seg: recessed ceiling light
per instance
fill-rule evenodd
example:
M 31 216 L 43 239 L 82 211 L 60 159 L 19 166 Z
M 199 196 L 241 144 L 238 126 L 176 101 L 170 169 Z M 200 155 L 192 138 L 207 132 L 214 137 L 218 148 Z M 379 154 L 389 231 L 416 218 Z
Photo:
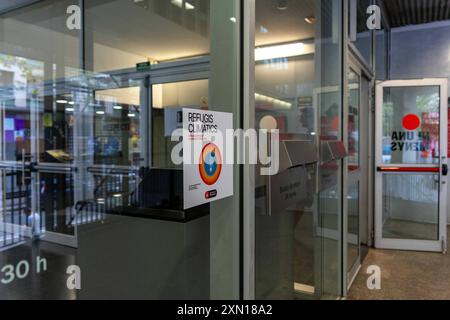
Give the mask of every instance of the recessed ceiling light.
M 136 117 L 136 114 L 132 113 L 130 113 L 129 112 L 128 117 L 132 118 Z
M 59 104 L 66 104 L 69 102 L 66 100 L 56 100 L 56 103 Z
M 73 101 L 68 102 L 69 105 L 74 105 L 76 103 Z
M 117 110 L 121 110 L 124 108 L 121 106 L 117 105 L 113 107 L 113 109 Z
M 66 108 L 66 110 L 65 108 L 66 112 L 74 112 L 75 111 L 74 108 Z
M 103 111 L 97 111 L 96 114 L 99 115 L 103 115 L 106 113 Z

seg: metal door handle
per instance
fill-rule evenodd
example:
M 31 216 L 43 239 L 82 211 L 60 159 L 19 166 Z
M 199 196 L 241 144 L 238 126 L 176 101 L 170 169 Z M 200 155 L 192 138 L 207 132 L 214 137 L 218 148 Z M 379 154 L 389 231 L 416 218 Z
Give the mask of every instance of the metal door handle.
M 448 170 L 449 172 L 448 166 L 447 164 L 443 164 L 442 167 L 442 174 L 443 176 L 447 176 L 448 174 Z

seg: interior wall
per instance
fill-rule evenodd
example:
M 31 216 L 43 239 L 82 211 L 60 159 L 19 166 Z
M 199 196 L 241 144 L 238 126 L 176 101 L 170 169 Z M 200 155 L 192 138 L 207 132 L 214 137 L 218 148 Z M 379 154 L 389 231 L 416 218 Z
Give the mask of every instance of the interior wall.
M 422 25 L 404 27 L 400 28 L 392 29 L 391 48 L 391 67 L 390 74 L 392 80 L 399 79 L 436 78 L 450 78 L 450 20 Z M 448 210 L 448 216 L 450 222 L 450 210 Z M 448 199 L 450 199 L 450 190 L 449 188 Z M 449 80 L 449 90 L 450 88 L 450 79 Z

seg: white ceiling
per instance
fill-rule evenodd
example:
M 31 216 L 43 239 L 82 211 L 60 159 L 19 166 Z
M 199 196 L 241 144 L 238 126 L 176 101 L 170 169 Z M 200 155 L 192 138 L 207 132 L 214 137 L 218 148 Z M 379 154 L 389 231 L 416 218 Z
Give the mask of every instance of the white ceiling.
M 95 42 L 148 58 L 161 61 L 206 54 L 209 52 L 208 25 L 209 16 L 201 9 L 209 6 L 209 0 L 197 0 L 189 1 L 196 6 L 196 10 L 184 10 L 172 4 L 167 0 L 150 0 L 148 9 L 135 5 L 132 1 L 115 0 L 107 1 L 103 4 L 87 8 L 86 23 L 87 30 L 93 32 Z
M 187 57 L 207 54 L 209 50 L 209 0 L 188 0 L 196 6 L 195 10 L 184 10 L 172 4 L 170 0 L 148 0 L 148 7 L 146 8 L 137 5 L 131 0 L 87 0 L 85 27 L 87 31 L 87 44 L 92 37 L 96 43 L 132 54 L 156 60 L 169 60 L 182 57 Z M 34 5 L 29 6 L 13 11 L 1 16 L 0 18 L 17 20 L 28 25 L 42 28 L 77 37 L 77 33 L 66 28 L 66 10 L 69 5 L 73 4 L 73 0 L 43 0 Z
M 86 23 L 87 35 L 87 44 L 92 38 L 96 43 L 138 56 L 161 61 L 207 54 L 209 50 L 209 0 L 188 0 L 195 6 L 195 10 L 184 10 L 172 4 L 170 0 L 147 0 L 148 8 L 134 4 L 132 0 L 88 0 L 87 5 Z M 305 22 L 306 17 L 314 16 L 315 0 L 287 0 L 288 10 L 278 10 L 277 5 L 278 0 L 256 0 L 256 29 L 256 44 L 259 46 L 314 38 L 315 26 Z M 43 0 L 34 5 L 29 6 L 0 17 L 16 19 L 29 25 L 48 29 L 76 37 L 77 33 L 68 30 L 65 26 L 66 15 L 65 10 L 69 4 L 73 4 L 73 0 Z

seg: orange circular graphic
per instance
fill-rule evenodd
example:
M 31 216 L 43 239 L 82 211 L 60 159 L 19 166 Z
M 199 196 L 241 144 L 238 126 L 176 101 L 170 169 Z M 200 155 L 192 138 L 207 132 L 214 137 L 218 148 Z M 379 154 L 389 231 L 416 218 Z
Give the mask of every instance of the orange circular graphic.
M 201 154 L 200 161 L 199 169 L 200 175 L 204 183 L 208 185 L 212 185 L 216 183 L 220 176 L 222 169 L 222 157 L 219 148 L 215 144 L 211 143 L 206 145 L 203 149 Z

